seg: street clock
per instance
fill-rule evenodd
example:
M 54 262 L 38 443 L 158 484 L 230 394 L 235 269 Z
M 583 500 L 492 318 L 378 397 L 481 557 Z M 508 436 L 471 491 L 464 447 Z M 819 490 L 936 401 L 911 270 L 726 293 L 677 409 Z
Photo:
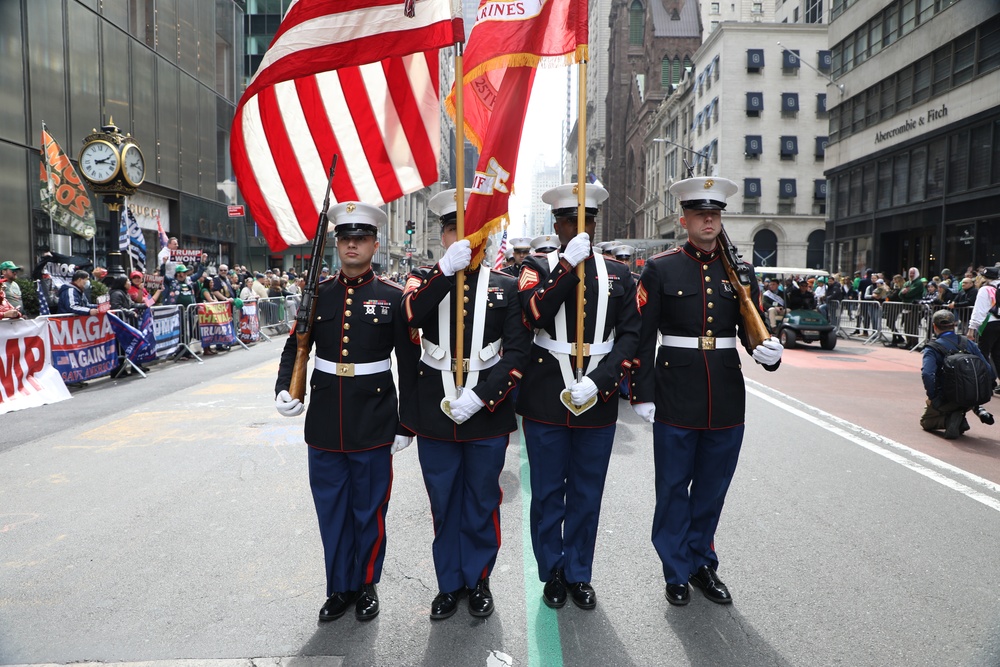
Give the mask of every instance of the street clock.
M 79 158 L 80 172 L 95 193 L 109 197 L 117 198 L 133 195 L 144 181 L 145 175 L 145 161 L 139 145 L 131 135 L 122 133 L 112 120 L 108 124 L 84 138 Z
M 144 180 L 145 172 L 145 165 L 143 155 L 139 146 L 128 138 L 123 146 L 121 154 L 122 170 L 126 182 L 134 188 L 138 188 Z
M 79 161 L 82 175 L 94 184 L 105 184 L 110 182 L 117 174 L 119 170 L 120 156 L 117 146 L 113 143 L 103 138 L 94 138 L 85 144 L 81 151 Z

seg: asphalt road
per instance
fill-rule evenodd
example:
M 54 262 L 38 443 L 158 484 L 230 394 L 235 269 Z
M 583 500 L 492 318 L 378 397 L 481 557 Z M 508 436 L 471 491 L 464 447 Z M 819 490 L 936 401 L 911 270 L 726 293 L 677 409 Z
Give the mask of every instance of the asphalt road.
M 445 665 L 502 667 L 506 665 L 860 665 L 1000 665 L 1000 509 L 995 432 L 976 424 L 971 437 L 952 443 L 919 431 L 911 417 L 921 390 L 911 385 L 918 355 L 875 361 L 885 352 L 842 343 L 834 355 L 851 355 L 863 361 L 836 361 L 809 350 L 790 350 L 777 374 L 764 374 L 747 359 L 748 417 L 743 453 L 717 536 L 721 574 L 737 600 L 729 607 L 715 606 L 694 590 L 690 606 L 674 609 L 665 602 L 660 564 L 648 539 L 653 503 L 651 432 L 628 408 L 622 410 L 605 496 L 593 583 L 600 599 L 595 611 L 545 608 L 526 535 L 527 467 L 517 433 L 511 440 L 504 473 L 503 544 L 492 580 L 498 611 L 484 622 L 464 613 L 434 624 L 427 617 L 436 586 L 430 552 L 432 525 L 414 446 L 395 456 L 393 496 L 387 516 L 388 548 L 380 590 L 382 614 L 366 625 L 349 616 L 321 626 L 315 616 L 323 601 L 322 555 L 306 475 L 301 419 L 282 419 L 272 407 L 272 390 L 281 341 L 192 362 L 159 365 L 146 380 L 95 381 L 63 403 L 0 416 L 0 664 L 139 663 L 157 665 Z

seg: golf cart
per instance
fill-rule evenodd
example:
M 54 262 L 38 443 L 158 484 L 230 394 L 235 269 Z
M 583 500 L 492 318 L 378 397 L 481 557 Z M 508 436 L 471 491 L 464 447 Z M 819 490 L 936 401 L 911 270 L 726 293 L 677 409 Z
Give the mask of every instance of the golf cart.
M 797 343 L 812 343 L 818 341 L 823 350 L 831 350 L 835 348 L 837 340 L 836 327 L 818 310 L 801 309 L 791 310 L 786 307 L 784 315 L 777 318 L 775 330 L 772 332 L 786 349 L 794 348 Z M 755 267 L 756 272 L 768 278 L 775 277 L 783 286 L 787 278 L 804 277 L 830 277 L 828 272 L 816 269 L 777 267 Z M 785 294 L 786 306 L 788 298 Z

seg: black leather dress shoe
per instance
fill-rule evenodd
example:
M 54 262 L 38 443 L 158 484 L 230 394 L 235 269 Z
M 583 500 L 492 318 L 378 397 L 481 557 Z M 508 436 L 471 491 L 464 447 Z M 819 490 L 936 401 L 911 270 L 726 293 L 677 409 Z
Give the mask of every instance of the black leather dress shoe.
M 552 573 L 551 577 L 544 587 L 543 592 L 543 601 L 549 608 L 560 608 L 565 605 L 567 597 L 567 591 L 562 568 L 556 568 Z
M 357 591 L 347 591 L 349 592 L 335 593 L 330 596 L 319 612 L 319 620 L 323 622 L 336 620 L 341 617 L 354 602 L 357 597 Z
M 692 585 L 702 589 L 705 597 L 714 602 L 721 604 L 728 604 L 733 602 L 732 597 L 726 586 L 718 576 L 714 569 L 706 565 L 699 567 L 696 573 L 690 576 L 689 581 Z
M 494 610 L 494 603 L 492 594 L 489 585 L 489 577 L 479 580 L 475 588 L 470 591 L 469 596 L 469 612 L 472 616 L 482 618 L 490 616 Z
M 461 597 L 466 591 L 464 587 L 452 592 L 440 592 L 434 599 L 431 606 L 430 618 L 433 620 L 440 620 L 448 618 L 455 614 L 458 602 Z
M 667 601 L 672 605 L 679 606 L 687 605 L 690 601 L 690 590 L 688 584 L 673 584 L 667 583 L 665 593 Z
M 577 607 L 587 610 L 595 609 L 597 600 L 596 593 L 590 584 L 586 582 L 567 583 L 567 586 L 570 596 Z
M 355 605 L 355 614 L 358 621 L 366 621 L 371 620 L 379 614 L 380 608 L 376 585 L 373 583 L 363 585 Z

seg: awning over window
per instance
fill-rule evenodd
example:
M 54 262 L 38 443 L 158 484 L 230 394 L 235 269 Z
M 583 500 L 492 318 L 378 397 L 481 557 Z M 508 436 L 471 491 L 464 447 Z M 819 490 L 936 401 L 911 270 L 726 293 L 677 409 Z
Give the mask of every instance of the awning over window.
M 822 199 L 826 199 L 827 187 L 827 181 L 824 179 L 816 179 L 814 182 L 814 198 L 818 200 Z
M 749 156 L 756 155 L 760 155 L 762 152 L 762 139 L 761 135 L 745 135 L 745 154 Z
M 759 198 L 761 195 L 761 180 L 758 178 L 744 178 L 744 197 L 749 198 Z
M 781 136 L 780 153 L 783 156 L 789 156 L 798 154 L 797 138 L 796 136 Z
M 762 111 L 763 107 L 763 93 L 759 92 L 746 92 L 746 111 Z
M 784 69 L 800 69 L 799 54 L 798 50 L 791 50 L 783 49 L 782 54 L 783 54 L 782 67 Z
M 764 67 L 764 49 L 747 49 L 747 69 L 756 71 Z
M 817 96 L 817 113 L 827 112 L 827 93 L 818 93 Z
M 794 198 L 797 196 L 796 187 L 796 179 L 779 179 L 779 198 Z
M 782 106 L 781 108 L 783 112 L 799 112 L 799 104 L 798 93 L 781 93 L 782 102 Z
M 815 157 L 824 157 L 828 141 L 828 136 L 819 136 L 815 138 Z
M 823 72 L 829 72 L 832 67 L 832 60 L 831 51 L 827 50 L 820 50 L 818 53 L 818 62 L 817 69 Z

